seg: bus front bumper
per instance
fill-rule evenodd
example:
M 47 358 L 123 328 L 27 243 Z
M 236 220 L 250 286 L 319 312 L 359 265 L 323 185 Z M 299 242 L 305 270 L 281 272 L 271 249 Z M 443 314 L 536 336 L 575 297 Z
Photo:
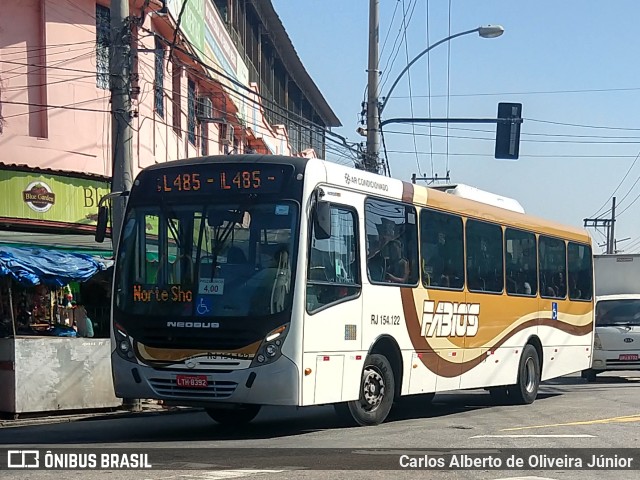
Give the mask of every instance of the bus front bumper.
M 594 350 L 592 369 L 596 371 L 630 370 L 640 370 L 640 350 L 626 350 L 622 351 L 608 350 Z
M 158 369 L 126 361 L 113 351 L 112 359 L 115 393 L 118 398 L 132 398 L 165 400 L 168 404 L 203 407 L 226 404 L 293 405 L 298 405 L 299 393 L 299 373 L 295 364 L 284 355 L 271 364 L 263 365 L 258 367 L 221 372 L 213 372 L 202 370 L 187 371 L 183 370 Z M 190 377 L 198 387 L 179 386 L 178 376 L 182 376 L 181 380 Z

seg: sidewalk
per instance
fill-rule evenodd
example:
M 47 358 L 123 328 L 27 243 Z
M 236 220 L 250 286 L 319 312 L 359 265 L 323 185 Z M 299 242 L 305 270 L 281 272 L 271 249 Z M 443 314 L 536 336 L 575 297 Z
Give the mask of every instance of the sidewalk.
M 32 426 L 63 423 L 67 423 L 84 420 L 99 420 L 136 417 L 152 416 L 166 414 L 188 413 L 193 412 L 200 411 L 200 409 L 188 407 L 174 407 L 165 406 L 154 400 L 143 400 L 141 402 L 141 411 L 135 412 L 121 408 L 89 411 L 63 412 L 58 413 L 52 412 L 48 415 L 44 412 L 36 416 L 27 414 L 24 418 L 12 419 L 0 419 L 0 428 L 6 428 Z

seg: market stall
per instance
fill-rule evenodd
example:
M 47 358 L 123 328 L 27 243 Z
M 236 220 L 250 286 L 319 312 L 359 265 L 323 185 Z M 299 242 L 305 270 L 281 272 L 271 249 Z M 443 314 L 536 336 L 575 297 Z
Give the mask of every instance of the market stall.
M 0 245 L 0 386 L 0 412 L 16 415 L 27 413 L 116 407 L 122 402 L 114 396 L 111 372 L 108 321 L 110 262 L 83 254 L 36 248 L 19 248 Z

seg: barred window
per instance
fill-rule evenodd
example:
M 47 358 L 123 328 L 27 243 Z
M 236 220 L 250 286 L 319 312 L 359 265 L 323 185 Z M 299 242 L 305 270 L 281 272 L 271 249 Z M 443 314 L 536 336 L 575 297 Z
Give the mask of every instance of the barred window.
M 164 56 L 164 46 L 161 40 L 157 37 L 155 37 L 155 70 L 154 93 L 154 104 L 156 113 L 162 118 L 164 118 L 164 63 L 163 64 Z
M 182 133 L 182 126 L 181 121 L 182 117 L 181 96 L 181 81 L 182 69 L 177 63 L 172 61 L 172 114 L 173 128 L 177 135 L 181 137 Z
M 188 139 L 195 147 L 196 143 L 196 86 L 194 80 L 188 79 L 188 123 L 187 127 L 188 135 Z
M 99 89 L 110 89 L 109 75 L 110 37 L 110 9 L 101 5 L 96 5 L 96 84 Z

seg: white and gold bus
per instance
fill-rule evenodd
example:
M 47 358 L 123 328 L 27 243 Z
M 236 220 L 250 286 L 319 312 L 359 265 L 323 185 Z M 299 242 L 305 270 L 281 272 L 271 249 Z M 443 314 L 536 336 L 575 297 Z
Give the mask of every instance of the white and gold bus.
M 172 404 L 204 407 L 212 418 L 225 424 L 252 421 L 262 405 L 336 405 L 336 410 L 357 425 L 372 425 L 384 422 L 394 402 L 405 396 L 463 389 L 485 388 L 500 402 L 526 404 L 534 401 L 541 381 L 590 368 L 593 339 L 593 275 L 590 237 L 585 231 L 401 181 L 315 159 L 248 155 L 195 158 L 153 166 L 140 172 L 130 192 L 115 265 L 112 316 L 112 361 L 116 395 L 123 398 L 153 398 Z

